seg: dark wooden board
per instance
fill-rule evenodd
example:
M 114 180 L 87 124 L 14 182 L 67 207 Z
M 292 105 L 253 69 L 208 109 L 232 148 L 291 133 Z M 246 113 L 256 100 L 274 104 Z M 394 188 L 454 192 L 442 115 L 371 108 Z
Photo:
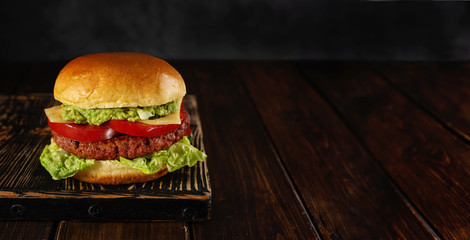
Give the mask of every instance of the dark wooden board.
M 61 221 L 57 230 L 56 240 L 72 240 L 91 239 L 95 240 L 116 239 L 145 239 L 160 240 L 177 239 L 189 239 L 189 232 L 185 223 L 186 222 L 151 222 L 147 221 L 131 222 L 96 222 L 90 221 L 86 222 L 76 221 Z
M 0 239 L 4 240 L 35 239 L 47 240 L 54 236 L 56 231 L 55 226 L 53 222 L 47 221 L 0 221 Z
M 44 146 L 50 142 L 50 131 L 47 125 L 43 109 L 56 103 L 49 94 L 31 94 L 33 95 L 9 96 L 0 95 L 0 198 L 0 219 L 25 219 L 58 220 L 73 219 L 88 220 L 203 220 L 209 217 L 211 198 L 211 191 L 207 169 L 205 162 L 196 164 L 194 168 L 184 168 L 156 180 L 141 184 L 131 184 L 114 186 L 83 183 L 72 178 L 55 182 L 39 162 L 39 156 Z M 202 130 L 197 109 L 196 96 L 186 96 L 185 105 L 191 116 L 191 127 L 194 136 L 193 145 L 204 151 L 202 139 Z
M 470 142 L 470 67 L 469 63 L 458 63 L 453 62 L 449 63 L 391 63 L 373 64 L 378 72 L 421 106 L 441 120 L 445 125 L 453 130 Z
M 208 166 L 211 172 L 212 187 L 214 191 L 213 198 L 213 204 L 210 221 L 192 223 L 194 239 L 316 239 L 317 237 L 312 223 L 288 178 L 284 169 L 265 131 L 263 124 L 257 116 L 256 111 L 246 92 L 236 80 L 237 76 L 231 74 L 233 67 L 229 62 L 193 61 L 189 64 L 184 62 L 178 62 L 172 65 L 181 73 L 184 78 L 190 93 L 197 95 L 200 106 L 199 110 L 205 134 L 211 136 L 204 139 L 208 155 L 218 160 L 208 161 Z
M 362 64 L 305 64 L 303 69 L 310 78 L 336 107 L 364 143 L 367 148 L 380 163 L 416 208 L 417 213 L 435 230 L 437 235 L 447 239 L 463 239 L 468 240 L 470 236 L 470 205 L 469 186 L 470 166 L 468 162 L 470 155 L 470 147 L 462 141 L 457 138 L 432 117 L 428 115 L 378 76 L 370 73 Z M 434 89 L 439 96 L 440 89 Z
M 324 239 L 433 239 L 432 235 L 408 207 L 406 202 L 396 191 L 384 172 L 365 151 L 359 142 L 300 72 L 295 67 L 284 62 L 272 62 L 260 63 L 254 64 L 239 63 L 231 74 L 240 75 L 247 87 L 282 159 L 307 206 Z

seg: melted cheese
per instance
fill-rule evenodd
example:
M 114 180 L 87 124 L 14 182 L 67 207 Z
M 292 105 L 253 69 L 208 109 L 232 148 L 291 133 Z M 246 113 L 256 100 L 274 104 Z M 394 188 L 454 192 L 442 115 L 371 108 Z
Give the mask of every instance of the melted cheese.
M 176 111 L 170 114 L 160 118 L 149 120 L 137 120 L 137 122 L 141 122 L 146 124 L 157 125 L 176 124 L 181 124 L 180 114 L 179 114 L 181 110 L 181 106 L 182 98 L 178 100 L 177 105 L 178 107 Z
M 146 124 L 155 125 L 177 124 L 181 124 L 181 120 L 179 116 L 180 108 L 182 99 L 181 98 L 178 102 L 178 110 L 164 117 L 159 118 L 150 120 L 137 120 L 137 122 L 141 122 Z M 68 121 L 62 118 L 61 114 L 62 108 L 60 105 L 49 108 L 47 108 L 44 110 L 50 122 L 63 123 L 73 123 L 73 121 Z
M 61 113 L 62 108 L 61 105 L 60 105 L 44 109 L 46 115 L 50 122 L 63 123 L 73 123 L 73 121 L 68 121 L 62 118 Z
M 178 111 L 176 111 L 170 114 L 160 118 L 149 120 L 137 120 L 137 122 L 145 123 L 146 124 L 157 125 L 176 124 L 181 124 L 181 120 L 179 116 L 180 115 L 179 113 L 180 111 L 178 107 Z

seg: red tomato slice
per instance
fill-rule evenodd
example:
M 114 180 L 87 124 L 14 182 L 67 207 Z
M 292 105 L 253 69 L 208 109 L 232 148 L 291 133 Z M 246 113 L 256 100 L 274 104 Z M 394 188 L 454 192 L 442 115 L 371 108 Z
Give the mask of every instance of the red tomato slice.
M 191 136 L 191 130 L 189 125 L 188 128 L 187 128 L 184 136 Z M 183 97 L 181 105 L 181 109 L 183 109 L 184 105 L 184 99 Z
M 189 128 L 187 128 L 184 136 L 191 136 L 191 130 L 189 126 L 187 127 Z
M 159 136 L 171 132 L 175 130 L 181 126 L 181 124 L 156 125 L 152 125 L 138 122 L 132 122 L 124 120 L 111 120 L 108 122 L 108 126 L 115 130 L 115 131 L 129 135 L 135 136 L 146 137 L 150 137 Z M 180 115 L 181 123 L 185 119 L 186 115 L 185 111 L 180 111 Z
M 75 140 L 85 142 L 91 142 L 109 139 L 119 134 L 119 133 L 106 125 L 97 126 L 86 124 L 62 123 L 56 123 L 48 121 L 49 127 L 55 132 L 65 137 Z

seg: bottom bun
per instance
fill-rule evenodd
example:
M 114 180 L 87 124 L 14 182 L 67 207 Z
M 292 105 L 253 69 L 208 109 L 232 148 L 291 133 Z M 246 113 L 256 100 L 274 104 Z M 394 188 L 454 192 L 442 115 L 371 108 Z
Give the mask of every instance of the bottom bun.
M 166 165 L 161 169 L 155 173 L 150 175 L 146 174 L 139 170 L 117 163 L 113 161 L 108 161 L 95 161 L 94 165 L 78 172 L 72 177 L 78 180 L 90 183 L 112 185 L 135 183 L 141 183 L 160 178 L 165 175 L 168 171 Z

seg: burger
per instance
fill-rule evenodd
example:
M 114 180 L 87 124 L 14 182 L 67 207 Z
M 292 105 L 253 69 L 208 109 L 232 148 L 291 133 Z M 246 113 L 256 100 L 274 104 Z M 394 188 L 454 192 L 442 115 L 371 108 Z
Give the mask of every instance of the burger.
M 185 110 L 183 101 L 186 91 L 184 80 L 178 72 L 165 61 L 145 54 L 125 52 L 91 54 L 79 57 L 69 62 L 59 73 L 54 86 L 54 98 L 63 104 L 45 109 L 52 136 L 50 145 L 46 145 L 40 157 L 41 164 L 50 174 L 55 181 L 71 177 L 83 182 L 114 185 L 144 182 L 156 179 L 186 166 L 192 167 L 199 161 L 204 161 L 207 156 L 191 145 L 190 115 Z

